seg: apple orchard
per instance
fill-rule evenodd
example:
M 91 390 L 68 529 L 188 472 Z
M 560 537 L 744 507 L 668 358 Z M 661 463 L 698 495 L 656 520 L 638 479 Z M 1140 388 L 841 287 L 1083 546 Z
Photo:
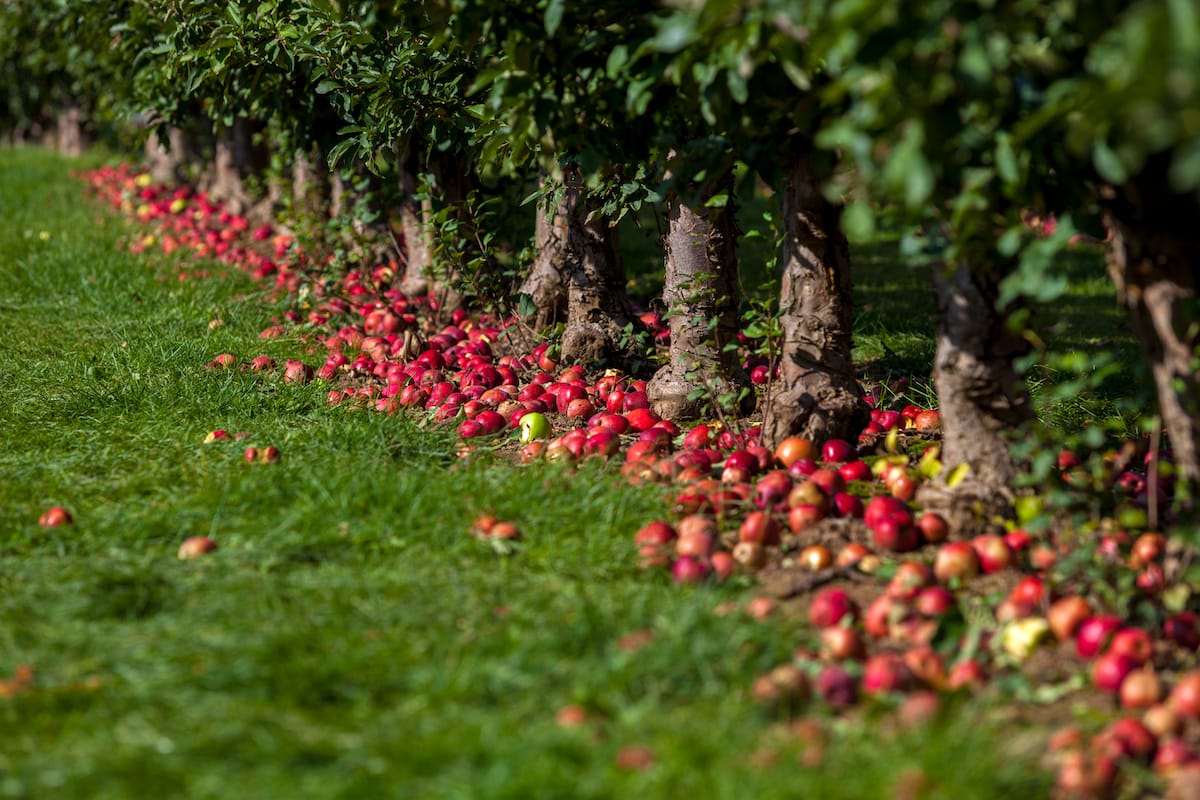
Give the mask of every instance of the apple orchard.
M 716 583 L 744 587 L 718 613 L 793 619 L 802 632 L 792 656 L 738 687 L 764 726 L 784 722 L 809 753 L 829 720 L 917 727 L 960 699 L 995 694 L 1045 709 L 1046 768 L 1061 797 L 1188 795 L 1200 782 L 1200 640 L 1195 493 L 1200 473 L 1200 14 L 1186 1 L 853 2 L 465 2 L 81 2 L 0 4 L 0 127 L 13 145 L 44 144 L 76 156 L 95 143 L 123 156 L 83 175 L 90 200 L 128 219 L 127 250 L 177 266 L 179 281 L 203 281 L 233 269 L 250 276 L 278 315 L 260 338 L 302 341 L 295 359 L 214 351 L 197 380 L 241 371 L 279 392 L 319 384 L 330 415 L 356 411 L 413 418 L 431 435 L 453 435 L 460 460 L 494 459 L 502 470 L 553 461 L 563 472 L 604 461 L 611 481 L 657 490 L 662 513 L 625 532 L 627 564 L 698 599 Z M 930 348 L 897 365 L 895 315 L 871 328 L 854 292 L 917 275 L 921 289 L 896 302 L 931 327 Z M 518 566 L 529 532 L 476 496 L 468 534 Z M 1068 312 L 1082 286 L 1101 286 L 1112 329 L 1072 340 Z M 205 448 L 238 448 L 249 469 L 268 470 L 288 452 L 213 429 Z M 198 563 L 223 549 L 219 534 L 183 540 L 178 558 Z M 653 770 L 655 752 L 626 747 L 616 755 L 621 770 Z M 42 528 L 67 530 L 86 509 L 43 508 Z M 562 726 L 584 725 L 588 711 L 573 704 L 558 711 Z M 864 273 L 857 263 L 884 245 L 888 264 Z M 882 339 L 881 358 L 864 358 L 860 337 Z

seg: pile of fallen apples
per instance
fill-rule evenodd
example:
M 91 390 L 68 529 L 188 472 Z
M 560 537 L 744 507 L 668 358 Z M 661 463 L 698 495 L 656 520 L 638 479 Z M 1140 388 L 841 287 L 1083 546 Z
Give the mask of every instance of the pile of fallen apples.
M 1200 628 L 1164 535 L 1103 520 L 1094 529 L 1029 531 L 1007 523 L 965 538 L 940 516 L 914 507 L 917 489 L 926 480 L 953 481 L 953 468 L 939 461 L 939 412 L 913 405 L 873 408 L 870 424 L 857 443 L 791 438 L 770 451 L 759 443 L 758 427 L 699 423 L 686 431 L 651 410 L 644 380 L 612 371 L 593 375 L 582 365 L 561 366 L 549 342 L 519 354 L 505 337 L 509 321 L 441 311 L 434 297 L 408 297 L 393 286 L 397 264 L 351 270 L 332 282 L 310 279 L 312 260 L 287 236 L 224 211 L 201 193 L 154 184 L 127 166 L 90 172 L 88 182 L 101 197 L 147 226 L 131 247 L 218 258 L 296 298 L 303 285 L 306 302 L 262 332 L 262 338 L 296 335 L 307 341 L 315 363 L 217 355 L 207 365 L 211 370 L 245 369 L 291 383 L 328 382 L 327 404 L 425 415 L 431 422 L 456 426 L 464 454 L 490 441 L 520 460 L 618 459 L 627 480 L 667 486 L 668 511 L 633 534 L 632 554 L 646 570 L 665 570 L 679 585 L 724 580 L 736 574 L 758 577 L 771 591 L 748 602 L 747 612 L 759 618 L 787 611 L 802 597 L 812 636 L 790 660 L 753 681 L 751 695 L 772 713 L 791 715 L 814 704 L 844 715 L 864 701 L 902 697 L 903 714 L 920 716 L 938 707 L 940 692 L 983 692 L 1000 675 L 1034 674 L 1040 658 L 1091 680 L 1065 683 L 1070 691 L 1116 717 L 1088 741 L 1070 725 L 1054 736 L 1051 748 L 1064 794 L 1105 796 L 1115 792 L 1123 763 L 1139 763 L 1168 777 L 1186 769 L 1200 774 L 1200 670 L 1196 670 Z M 494 541 L 518 536 L 516 524 L 482 515 L 471 532 Z M 1116 484 L 1134 502 L 1146 500 L 1146 473 L 1126 467 Z M 769 380 L 772 371 L 747 349 L 744 363 L 758 385 Z M 1066 453 L 1059 461 L 1064 484 L 1079 484 L 1078 460 Z M 645 324 L 660 342 L 666 329 L 653 314 Z M 1155 490 L 1169 501 L 1169 470 Z M 198 270 L 179 273 L 182 280 L 207 274 Z

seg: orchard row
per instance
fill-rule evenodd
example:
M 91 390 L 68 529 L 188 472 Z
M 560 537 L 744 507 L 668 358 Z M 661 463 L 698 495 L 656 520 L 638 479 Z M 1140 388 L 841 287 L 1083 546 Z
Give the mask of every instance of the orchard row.
M 1119 717 L 1088 740 L 1071 726 L 1056 735 L 1053 760 L 1063 791 L 1106 796 L 1119 788 L 1122 763 L 1151 764 L 1165 779 L 1200 763 L 1200 709 L 1196 708 L 1198 626 L 1176 544 L 1145 526 L 1146 514 L 1121 525 L 1111 518 L 1081 529 L 1026 530 L 1010 523 L 979 534 L 913 502 L 920 486 L 934 479 L 957 480 L 941 460 L 938 412 L 864 392 L 871 422 L 858 440 L 787 438 L 770 450 L 755 425 L 680 424 L 651 410 L 642 380 L 615 371 L 560 365 L 544 342 L 521 353 L 512 319 L 479 319 L 457 310 L 443 323 L 428 298 L 411 298 L 391 285 L 390 264 L 350 274 L 336 284 L 309 281 L 305 254 L 286 236 L 225 211 L 201 194 L 156 185 L 125 168 L 95 172 L 89 182 L 101 196 L 148 226 L 132 246 L 225 260 L 298 303 L 261 336 L 299 338 L 323 363 L 218 354 L 206 365 L 210 371 L 241 369 L 281 383 L 326 382 L 328 406 L 420 415 L 431 424 L 455 427 L 463 455 L 487 446 L 525 462 L 542 458 L 568 465 L 582 458 L 616 458 L 627 481 L 662 484 L 666 513 L 631 534 L 630 559 L 685 586 L 742 574 L 760 579 L 765 592 L 745 604 L 750 617 L 763 618 L 802 601 L 809 626 L 798 631 L 795 658 L 753 681 L 746 690 L 773 715 L 806 716 L 815 703 L 827 714 L 852 715 L 863 702 L 888 704 L 899 696 L 902 718 L 926 718 L 951 694 L 995 691 L 1001 680 L 1051 659 L 1075 691 L 1102 709 L 1120 709 Z M 470 533 L 498 545 L 521 537 L 520 520 L 498 520 L 484 507 Z M 1128 461 L 1112 486 L 1135 508 L 1148 504 L 1146 470 Z M 1089 491 L 1072 453 L 1062 453 L 1058 462 L 1063 486 Z M 1175 488 L 1168 459 L 1161 461 L 1158 490 L 1166 504 Z M 217 543 L 190 539 L 181 546 L 181 558 L 201 557 Z M 216 446 L 237 437 L 217 430 L 209 437 Z M 63 524 L 62 511 L 50 510 L 44 524 Z M 301 295 L 312 302 L 306 314 L 298 308 Z M 272 460 L 256 450 L 247 461 Z
M 768 363 L 751 365 L 779 376 L 763 404 L 763 440 L 772 447 L 789 437 L 854 440 L 868 423 L 852 365 L 849 237 L 869 239 L 884 216 L 905 235 L 903 261 L 932 269 L 939 354 L 933 364 L 946 463 L 971 467 L 954 486 L 938 486 L 941 504 L 1003 514 L 1024 465 L 1005 434 L 1032 424 L 1030 393 L 1014 366 L 1040 332 L 1021 330 L 1023 302 L 1054 302 L 1070 282 L 1054 254 L 1082 231 L 1106 239 L 1115 292 L 1146 355 L 1146 376 L 1158 393 L 1158 415 L 1185 483 L 1200 478 L 1200 382 L 1193 364 L 1200 335 L 1187 322 L 1195 291 L 1200 83 L 1200 18 L 1176 2 L 918 3 L 880 9 L 852 0 L 824 3 L 717 0 L 696 4 L 447 2 L 202 2 L 96 4 L 70 0 L 49 7 L 21 1 L 0 8 L 0 67 L 6 94 L 0 122 L 17 139 L 53 132 L 73 147 L 89 132 L 149 127 L 152 168 L 160 175 L 197 172 L 203 188 L 235 214 L 254 213 L 256 224 L 286 209 L 288 225 L 348 254 L 346 262 L 319 266 L 366 282 L 375 264 L 391 261 L 389 283 L 413 301 L 429 293 L 448 309 L 469 300 L 556 334 L 559 357 L 568 364 L 632 367 L 640 324 L 630 305 L 615 229 L 620 218 L 656 209 L 662 220 L 666 351 L 645 389 L 652 410 L 669 419 L 698 418 L 717 406 L 739 417 L 749 378 L 735 354 L 739 322 L 737 205 L 756 182 L 772 188 L 770 278 Z M 1057 214 L 1053 233 L 1026 225 L 1029 214 Z

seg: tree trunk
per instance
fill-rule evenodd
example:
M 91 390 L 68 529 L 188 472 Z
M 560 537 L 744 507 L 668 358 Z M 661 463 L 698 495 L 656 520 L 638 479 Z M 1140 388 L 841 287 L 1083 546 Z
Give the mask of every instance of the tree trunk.
M 732 400 L 727 396 L 746 384 L 735 353 L 724 346 L 737 340 L 736 285 L 736 225 L 732 205 L 733 172 L 725 172 L 705 187 L 689 186 L 689 194 L 696 199 L 694 206 L 674 192 L 667 200 L 668 229 L 665 239 L 663 299 L 667 307 L 671 338 L 668 363 L 659 369 L 646 387 L 652 408 L 665 419 L 696 419 L 706 408 L 727 407 Z M 704 203 L 722 191 L 729 199 L 722 207 L 708 208 Z M 704 391 L 698 398 L 691 397 L 696 389 Z
M 1167 179 L 1167 160 L 1161 156 L 1150 160 L 1142 172 L 1118 190 L 1106 204 L 1106 220 L 1112 234 L 1108 270 L 1117 288 L 1118 298 L 1129 314 L 1132 328 L 1149 361 L 1159 401 L 1159 409 L 1181 479 L 1194 486 L 1200 478 L 1200 372 L 1195 364 L 1200 357 L 1200 308 L 1196 289 L 1200 270 L 1200 202 L 1195 193 L 1185 195 L 1171 191 Z
M 472 177 L 458 155 L 453 152 L 438 152 L 429 161 L 429 170 L 432 177 L 432 190 L 449 214 L 464 224 L 459 227 L 463 230 L 469 230 L 472 224 L 463 217 L 467 213 L 466 202 L 473 187 Z M 439 308 L 448 311 L 462 308 L 465 303 L 465 297 L 456 286 L 459 278 L 458 265 L 438 258 L 437 231 L 428 231 L 434 274 L 431 280 L 430 291 L 438 301 Z M 427 228 L 433 215 L 432 200 L 429 208 L 423 207 L 423 222 Z
M 43 123 L 36 123 L 32 129 L 32 137 L 40 141 L 42 147 L 50 149 L 57 149 L 59 145 L 59 137 L 55 125 L 48 120 Z
M 433 248 L 428 227 L 425 223 L 432 209 L 431 202 L 416 199 L 420 169 L 420 160 L 415 150 L 411 147 L 401 160 L 400 175 L 400 186 L 403 197 L 399 213 L 404 240 L 406 261 L 404 277 L 400 289 L 409 297 L 425 296 L 429 291 L 429 280 L 433 262 Z
M 559 192 L 552 201 L 554 205 L 552 211 L 546 202 L 539 203 L 536 214 L 535 229 L 535 243 L 536 253 L 534 263 L 529 273 L 519 288 L 517 293 L 531 296 L 536 310 L 531 323 L 536 330 L 544 329 L 566 319 L 568 303 L 567 266 L 568 259 L 567 248 L 569 221 L 569 206 L 565 192 Z M 548 179 L 543 177 L 543 187 Z
M 923 486 L 919 499 L 926 507 L 940 511 L 959 530 L 980 529 L 992 516 L 1010 516 L 1013 497 L 1012 485 L 1021 467 L 1011 452 L 1009 436 L 1033 416 L 1027 386 L 1014 367 L 1014 359 L 1029 349 L 1024 339 L 1008 329 L 1007 314 L 996 307 L 1003 270 L 979 268 L 963 263 L 952 269 L 934 269 L 938 320 L 936 349 L 933 374 L 941 416 L 943 435 L 941 458 L 946 467 L 940 479 Z M 961 481 L 951 486 L 944 480 L 963 464 L 969 465 Z
M 57 114 L 56 123 L 57 150 L 64 155 L 72 157 L 81 156 L 88 143 L 86 134 L 84 129 L 82 113 L 78 106 L 71 104 Z
M 603 360 L 622 360 L 621 340 L 625 326 L 630 322 L 625 287 L 626 281 L 618 243 L 616 226 L 600 214 L 590 215 L 583 193 L 582 182 L 577 173 L 567 176 L 564 193 L 567 206 L 567 246 L 566 274 L 568 281 L 567 320 L 561 343 L 562 357 L 569 362 L 591 364 Z
M 324 160 L 314 147 L 309 153 L 298 149 L 294 155 L 291 167 L 291 190 L 293 213 L 309 219 L 322 221 L 328 218 L 328 203 L 326 199 L 328 183 Z
M 869 410 L 855 376 L 852 360 L 852 288 L 848 246 L 840 227 L 841 206 L 829 201 L 822 192 L 822 181 L 808 153 L 800 153 L 791 160 L 782 200 L 783 236 L 782 266 L 783 270 L 780 304 L 783 341 L 779 381 L 773 387 L 764 415 L 763 441 L 771 449 L 788 436 L 801 436 L 819 444 L 832 438 L 854 442 L 869 420 Z
M 213 185 L 210 191 L 211 196 L 225 205 L 226 209 L 235 214 L 242 214 L 250 208 L 251 200 L 246 183 L 249 178 L 261 176 L 267 163 L 266 149 L 253 141 L 256 127 L 248 118 L 235 118 L 233 125 L 222 131 L 217 138 L 215 145 Z
M 166 144 L 155 133 L 148 136 L 144 145 L 144 152 L 149 174 L 157 183 L 175 183 L 183 178 L 182 172 L 186 156 L 186 145 L 183 130 L 171 126 L 167 129 Z

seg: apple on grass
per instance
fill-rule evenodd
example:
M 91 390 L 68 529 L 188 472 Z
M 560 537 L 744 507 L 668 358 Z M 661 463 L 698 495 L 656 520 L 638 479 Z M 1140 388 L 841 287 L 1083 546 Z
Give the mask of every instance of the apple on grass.
M 39 518 L 39 525 L 44 528 L 50 528 L 73 524 L 73 518 L 70 512 L 66 508 L 59 506 L 53 506 L 45 511 Z
M 216 541 L 207 536 L 193 536 L 184 540 L 179 549 L 177 557 L 181 560 L 190 560 L 198 558 L 217 549 Z

